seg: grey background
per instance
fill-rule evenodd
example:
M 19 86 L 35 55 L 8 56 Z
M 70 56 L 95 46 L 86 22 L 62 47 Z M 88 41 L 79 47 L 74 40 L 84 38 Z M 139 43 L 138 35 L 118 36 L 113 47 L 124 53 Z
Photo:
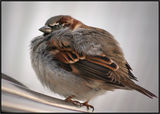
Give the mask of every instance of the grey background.
M 102 28 L 110 32 L 120 44 L 124 52 L 126 58 L 133 69 L 133 72 L 138 79 L 139 80 L 138 84 L 144 87 L 152 92 L 158 96 L 158 39 L 158 2 L 2 2 L 2 68 L 2 72 L 6 74 L 11 76 L 24 84 L 33 90 L 52 96 L 64 99 L 64 98 L 52 92 L 46 88 L 41 85 L 34 72 L 31 66 L 30 59 L 30 41 L 35 37 L 42 34 L 38 29 L 44 25 L 45 21 L 49 18 L 53 16 L 62 14 L 66 15 L 70 15 L 88 25 L 97 27 Z M 95 107 L 95 111 L 104 112 L 158 112 L 158 98 L 151 99 L 135 91 L 120 90 L 116 90 L 113 92 L 106 92 L 106 94 L 97 97 L 89 102 L 91 104 Z

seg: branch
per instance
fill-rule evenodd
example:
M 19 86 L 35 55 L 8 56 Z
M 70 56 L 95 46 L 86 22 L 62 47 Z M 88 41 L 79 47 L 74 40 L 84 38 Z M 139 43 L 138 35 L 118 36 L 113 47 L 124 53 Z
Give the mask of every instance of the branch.
M 73 105 L 72 103 L 66 102 L 63 100 L 51 97 L 37 92 L 31 90 L 21 83 L 14 79 L 2 73 L 2 84 L 1 88 L 2 92 L 2 111 L 17 112 L 54 112 L 58 111 L 58 112 L 62 111 L 79 112 L 87 112 L 86 108 Z M 39 106 L 41 107 L 38 107 Z M 60 110 L 57 110 L 58 109 Z

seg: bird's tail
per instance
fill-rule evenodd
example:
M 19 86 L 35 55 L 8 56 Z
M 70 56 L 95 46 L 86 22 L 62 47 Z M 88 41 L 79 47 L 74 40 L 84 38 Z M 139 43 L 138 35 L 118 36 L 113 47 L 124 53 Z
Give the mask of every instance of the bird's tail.
M 158 97 L 149 91 L 138 85 L 133 82 L 127 84 L 130 88 L 134 89 L 147 96 L 150 98 L 156 97 L 156 98 Z

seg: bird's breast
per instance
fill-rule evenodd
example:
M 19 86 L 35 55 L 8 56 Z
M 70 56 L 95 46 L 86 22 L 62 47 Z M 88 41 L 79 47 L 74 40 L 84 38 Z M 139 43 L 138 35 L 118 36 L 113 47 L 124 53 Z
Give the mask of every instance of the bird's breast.
M 76 99 L 83 100 L 88 100 L 95 96 L 96 96 L 104 91 L 99 88 L 97 84 L 95 86 L 95 84 L 84 79 L 58 66 L 58 62 L 56 58 L 53 55 L 53 54 L 46 51 L 47 45 L 48 44 L 39 39 L 39 41 L 32 41 L 35 43 L 30 45 L 32 45 L 31 50 L 31 58 L 32 66 L 38 78 L 44 86 L 47 86 L 50 90 L 55 92 L 56 93 L 65 97 L 72 96 L 70 95 L 75 95 L 76 97 Z M 42 42 L 41 43 L 41 44 L 38 43 Z M 36 38 L 35 40 L 37 40 Z

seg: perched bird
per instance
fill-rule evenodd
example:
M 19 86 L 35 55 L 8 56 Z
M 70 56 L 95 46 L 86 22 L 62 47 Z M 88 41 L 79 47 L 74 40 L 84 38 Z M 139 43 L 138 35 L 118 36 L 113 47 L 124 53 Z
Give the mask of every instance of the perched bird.
M 88 104 L 89 100 L 99 95 L 103 94 L 107 91 L 111 91 L 117 89 L 136 90 L 151 98 L 156 97 L 154 94 L 140 86 L 135 83 L 137 79 L 130 70 L 132 70 L 125 58 L 121 48 L 120 48 L 119 44 L 110 33 L 102 29 L 94 27 L 88 26 L 70 16 L 66 15 L 60 15 L 49 18 L 43 27 L 38 30 L 43 31 L 43 35 L 37 37 L 32 40 L 31 45 L 31 60 L 33 68 L 41 82 L 51 90 L 65 97 L 67 102 L 71 102 L 78 105 L 87 107 L 87 109 L 94 108 L 93 106 Z M 84 103 L 80 103 L 78 100 L 86 101 Z

